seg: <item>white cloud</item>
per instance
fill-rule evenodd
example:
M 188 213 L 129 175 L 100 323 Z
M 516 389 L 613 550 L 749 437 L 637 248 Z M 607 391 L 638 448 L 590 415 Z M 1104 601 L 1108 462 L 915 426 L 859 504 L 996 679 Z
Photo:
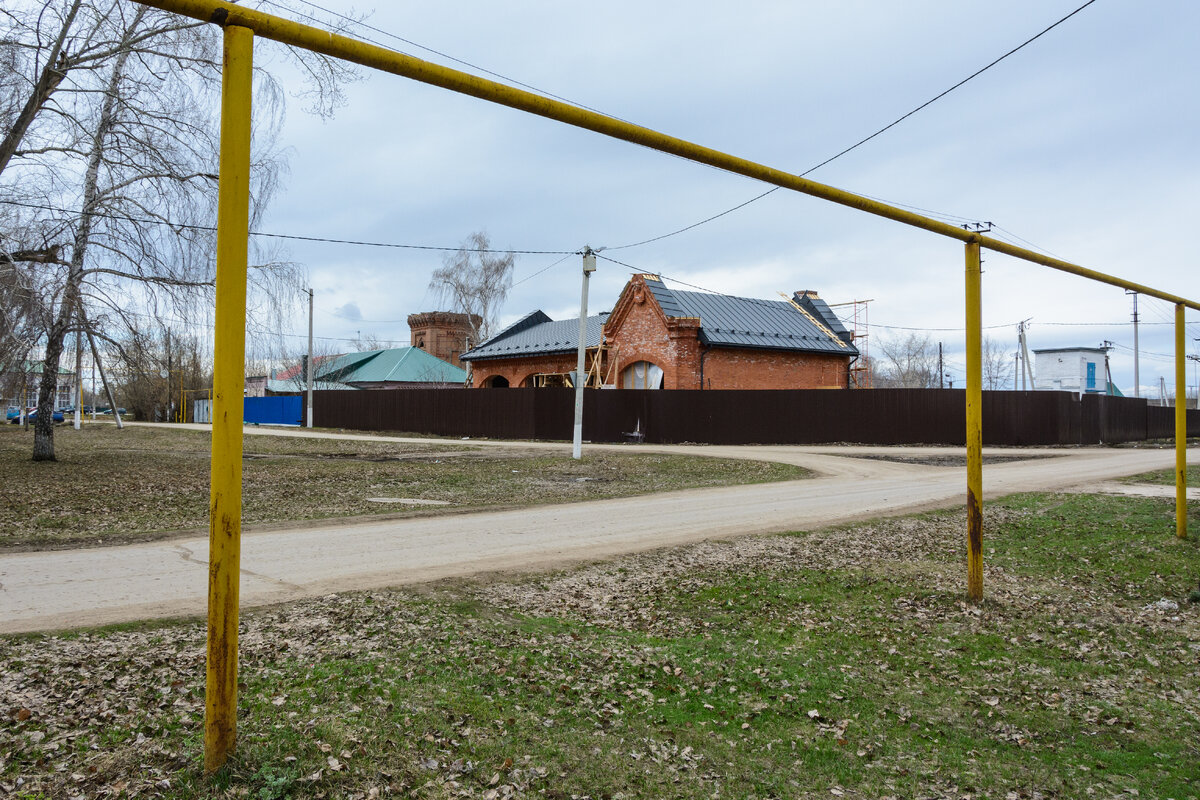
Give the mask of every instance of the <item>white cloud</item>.
M 941 91 L 1077 6 L 1076 0 L 1021 0 L 1000 5 L 956 0 L 915 0 L 902 4 L 769 2 L 708 4 L 698 17 L 690 4 L 617 1 L 600 5 L 472 3 L 380 6 L 371 24 L 658 130 L 793 171 L 809 168 Z M 1167 0 L 1154 4 L 1096 4 L 972 82 L 812 176 L 833 185 L 908 205 L 992 222 L 1071 261 L 1185 295 L 1199 295 L 1183 240 L 1199 213 L 1200 158 L 1193 143 L 1200 107 L 1191 101 L 1200 55 L 1193 42 L 1200 6 L 1189 0 Z M 544 251 L 621 245 L 668 233 L 743 202 L 767 186 L 566 126 L 386 75 L 374 74 L 349 89 L 349 104 L 328 124 L 292 112 L 284 141 L 295 148 L 290 185 L 271 211 L 265 230 L 411 244 L 455 246 L 472 231 L 486 229 L 498 246 Z M 642 246 L 603 253 L 630 266 L 603 260 L 592 281 L 590 309 L 608 309 L 632 270 L 657 272 L 719 291 L 770 298 L 777 292 L 812 287 L 832 302 L 871 298 L 872 322 L 934 329 L 962 327 L 962 245 L 882 219 L 782 191 L 681 235 Z M 297 244 L 292 257 L 307 264 L 318 292 L 318 309 L 357 309 L 357 314 L 318 313 L 318 334 L 352 338 L 358 330 L 406 342 L 406 314 L 430 309 L 427 281 L 443 256 L 435 251 Z M 1126 322 L 1131 307 L 1123 292 L 995 255 L 985 255 L 984 322 L 1007 325 L 1032 316 L 1031 346 L 1095 345 L 1105 338 L 1132 347 L 1131 327 L 1084 328 L 1050 323 Z M 557 318 L 577 314 L 580 266 L 575 256 L 512 290 L 502 323 L 541 307 Z M 1145 326 L 1140 339 L 1147 353 L 1170 353 L 1169 326 Z M 520 255 L 515 272 L 519 279 L 553 263 L 560 255 Z M 1112 359 L 1118 385 L 1132 385 L 1131 355 L 1118 347 Z M 934 330 L 933 335 L 960 349 L 961 332 Z M 1191 315 L 1189 338 L 1200 335 L 1200 315 Z M 1015 328 L 989 332 L 1015 341 Z M 1146 357 L 1141 371 L 1165 369 Z

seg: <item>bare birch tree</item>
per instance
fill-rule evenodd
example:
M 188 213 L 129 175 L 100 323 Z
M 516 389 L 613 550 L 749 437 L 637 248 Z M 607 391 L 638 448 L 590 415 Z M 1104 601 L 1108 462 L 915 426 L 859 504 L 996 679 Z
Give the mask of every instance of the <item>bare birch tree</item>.
M 60 0 L 1 12 L 0 55 L 15 65 L 23 80 L 3 83 L 0 110 L 9 122 L 0 149 L 0 195 L 25 216 L 6 231 L 13 241 L 37 231 L 53 314 L 47 330 L 33 459 L 54 460 L 52 410 L 64 337 L 80 326 L 116 345 L 121 332 L 144 329 L 136 314 L 167 317 L 210 303 L 213 278 L 213 221 L 215 214 L 221 45 L 219 31 L 209 26 L 118 0 Z M 283 112 L 283 93 L 270 75 L 256 69 L 251 211 L 257 218 L 274 192 L 283 161 L 274 143 Z M 296 266 L 280 259 L 255 259 L 263 265 L 254 271 L 258 303 L 278 308 L 303 285 Z M 353 75 L 337 62 L 301 52 L 316 110 L 328 114 L 338 100 L 340 84 Z M 10 251 L 38 253 L 38 247 L 23 246 Z
M 933 388 L 938 385 L 937 362 L 937 350 L 929 335 L 910 332 L 905 335 L 880 339 L 873 366 L 878 370 L 873 384 L 882 388 Z
M 43 304 L 44 290 L 39 284 L 37 271 L 29 264 L 14 260 L 0 246 L 0 377 L 14 372 L 26 358 L 47 329 L 47 310 Z
M 485 232 L 477 232 L 470 235 L 459 250 L 445 258 L 442 267 L 434 271 L 429 286 L 441 302 L 449 305 L 445 310 L 467 314 L 471 324 L 471 346 L 476 345 L 490 336 L 498 318 L 500 309 L 512 284 L 515 255 L 511 252 L 503 253 L 492 250 L 489 238 Z
M 1011 388 L 1015 366 L 1010 353 L 1003 345 L 990 337 L 984 336 L 981 347 L 983 388 L 990 390 L 1001 390 Z

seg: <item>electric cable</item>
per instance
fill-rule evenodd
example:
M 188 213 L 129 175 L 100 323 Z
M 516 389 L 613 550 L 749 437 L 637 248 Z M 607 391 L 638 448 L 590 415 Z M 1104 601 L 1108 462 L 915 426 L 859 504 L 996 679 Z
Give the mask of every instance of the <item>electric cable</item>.
M 564 255 L 561 258 L 547 266 L 532 273 L 516 281 L 510 285 L 509 290 L 541 274 L 562 263 L 572 256 L 581 254 L 581 252 L 571 252 Z
M 947 95 L 1056 28 L 1097 0 L 1089 0 L 1081 6 L 952 86 L 883 127 L 800 174 L 805 176 L 858 148 Z M 309 0 L 298 0 L 304 4 L 356 26 L 367 29 L 548 97 L 616 119 L 621 118 L 555 94 L 397 35 L 327 8 Z M 375 247 L 438 251 L 458 251 L 459 247 L 402 244 L 264 232 L 249 232 L 252 236 L 300 241 Z M 610 250 L 627 249 L 644 245 L 683 233 L 741 209 L 777 191 L 781 187 L 774 187 L 737 205 L 692 224 L 671 232 L 637 242 L 606 248 Z M 214 231 L 216 227 L 176 223 L 93 211 L 85 214 L 148 224 L 159 224 L 181 229 Z M 302 16 L 311 21 L 323 24 L 321 19 L 270 0 L 260 0 L 259 5 L 266 4 Z M 572 255 L 568 251 L 531 250 L 482 250 L 478 252 L 532 254 L 551 254 Z M 937 212 L 909 205 L 892 203 L 897 205 L 948 219 L 970 221 L 967 217 Z M 80 213 L 53 207 L 2 200 L 8 204 L 69 214 Z M 521 279 L 514 286 L 524 282 L 549 269 L 548 267 Z M 377 41 L 366 39 L 376 45 L 390 49 Z M 1037 247 L 1011 233 L 1008 235 Z
M 457 252 L 464 249 L 474 252 L 480 252 L 504 254 L 510 253 L 525 255 L 573 255 L 576 251 L 523 249 L 489 249 L 467 248 L 461 246 L 441 246 L 365 241 L 257 231 L 250 231 L 249 236 L 256 237 L 386 248 Z M 80 211 L 47 205 L 28 203 L 6 199 L 0 199 L 0 203 L 22 207 L 65 214 L 97 217 L 170 227 L 175 229 L 213 232 L 217 230 L 216 226 L 182 223 L 159 219 L 145 218 L 100 211 Z
M 596 252 L 597 257 L 630 269 L 637 273 L 652 274 L 656 275 L 662 280 L 678 284 L 710 294 L 723 297 L 734 298 L 776 310 L 789 302 L 785 300 L 775 301 L 741 297 L 710 289 L 661 273 L 652 273 L 635 267 L 607 256 L 600 252 Z M 942 328 L 891 326 L 878 323 L 869 323 L 868 327 L 875 327 L 887 329 L 919 331 L 964 331 L 966 328 Z M 1016 323 L 1006 323 L 997 325 L 984 326 L 984 330 L 1012 327 Z M 839 317 L 842 322 L 847 321 Z
M 1097 1 L 1088 0 L 1085 3 L 1036 34 L 952 86 L 871 134 L 798 175 L 804 177 L 849 153 L 884 133 L 967 83 L 1032 43 Z M 674 231 L 637 242 L 609 248 L 615 250 L 637 247 L 677 235 L 738 210 L 778 191 L 782 187 L 774 187 L 733 207 L 700 221 Z
M 302 3 L 358 27 L 366 29 L 456 63 L 476 71 L 493 77 L 543 96 L 554 99 L 585 110 L 625 122 L 629 121 L 606 112 L 524 82 L 427 46 L 335 11 L 308 0 L 298 0 Z M 304 16 L 309 20 L 320 22 L 317 18 L 289 8 L 271 0 L 261 0 L 268 4 Z M 370 42 L 386 49 L 394 49 L 370 39 L 365 39 Z

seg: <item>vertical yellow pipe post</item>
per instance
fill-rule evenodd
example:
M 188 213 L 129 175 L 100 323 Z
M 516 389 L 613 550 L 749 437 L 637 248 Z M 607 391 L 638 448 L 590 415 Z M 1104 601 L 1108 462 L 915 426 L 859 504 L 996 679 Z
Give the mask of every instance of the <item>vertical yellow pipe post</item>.
M 1175 307 L 1175 433 L 1176 455 L 1176 497 L 1177 537 L 1182 539 L 1187 538 L 1187 498 L 1186 494 L 1187 480 L 1186 448 L 1187 444 L 1186 390 L 1185 329 L 1185 306 L 1178 302 Z
M 205 773 L 212 774 L 224 765 L 236 739 L 238 630 L 243 432 L 244 365 L 248 231 L 253 31 L 247 28 L 231 26 L 224 28 L 224 58 L 222 92 L 217 241 L 210 514 L 209 581 L 205 733 Z
M 966 296 L 966 411 L 967 485 L 968 596 L 971 601 L 977 602 L 983 599 L 982 523 L 982 381 L 981 270 L 980 245 L 977 240 L 966 244 L 966 265 L 965 274 Z

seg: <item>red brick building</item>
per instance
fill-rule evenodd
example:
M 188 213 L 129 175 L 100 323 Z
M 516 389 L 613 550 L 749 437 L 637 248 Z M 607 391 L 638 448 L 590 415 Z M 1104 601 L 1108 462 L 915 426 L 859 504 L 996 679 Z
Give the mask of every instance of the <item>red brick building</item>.
M 587 318 L 587 385 L 621 388 L 736 389 L 848 388 L 850 364 L 859 356 L 850 333 L 814 291 L 798 292 L 788 300 L 775 301 L 671 290 L 655 275 L 634 275 L 610 313 Z M 578 319 L 555 321 L 537 310 L 462 356 L 472 365 L 474 388 L 570 385 L 577 358 Z

